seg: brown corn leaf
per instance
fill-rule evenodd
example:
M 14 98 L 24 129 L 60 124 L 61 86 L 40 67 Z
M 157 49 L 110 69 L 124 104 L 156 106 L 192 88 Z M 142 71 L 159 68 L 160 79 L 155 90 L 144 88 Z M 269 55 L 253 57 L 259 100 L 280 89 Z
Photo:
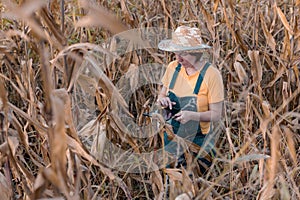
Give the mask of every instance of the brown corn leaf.
M 129 22 L 133 22 L 134 20 L 126 5 L 126 1 L 125 0 L 121 0 L 120 4 L 121 2 L 121 8 L 125 16 L 126 21 Z
M 43 170 L 44 169 L 40 170 L 35 180 L 33 187 L 33 191 L 32 198 L 35 199 L 40 199 L 41 196 L 46 188 L 46 185 L 47 181 L 43 175 Z
M 297 164 L 297 159 L 296 146 L 294 140 L 295 136 L 293 135 L 295 135 L 291 130 L 290 128 L 286 127 L 284 127 L 284 132 L 286 136 L 287 140 L 287 146 L 291 157 L 294 165 L 296 168 Z
M 35 127 L 39 132 L 41 134 L 44 136 L 45 136 L 48 129 L 48 128 L 44 126 L 44 125 L 40 123 L 35 119 L 34 119 L 31 117 L 26 113 L 12 104 L 10 103 L 8 103 L 9 108 L 11 109 L 19 115 L 30 122 L 30 123 L 34 125 Z
M 130 112 L 128 110 L 128 106 L 126 102 L 118 90 L 109 78 L 104 73 L 98 66 L 98 65 L 94 59 L 92 57 L 88 56 L 87 55 L 86 59 L 91 65 L 89 69 L 91 70 L 91 72 L 96 78 L 99 82 L 100 87 L 103 89 L 105 94 L 110 98 L 112 103 L 113 109 L 115 109 L 117 108 L 113 106 L 120 106 L 127 115 L 131 116 Z
M 44 6 L 39 12 L 40 15 L 43 19 L 49 28 L 51 32 L 55 37 L 57 41 L 58 41 L 61 46 L 60 47 L 67 45 L 67 40 L 64 35 L 61 31 L 60 27 L 59 26 L 55 21 L 55 20 L 49 11 Z
M 230 148 L 232 151 L 233 152 L 236 154 L 236 151 L 231 138 L 231 133 L 230 128 L 226 128 L 226 134 L 229 144 Z
M 270 171 L 270 183 L 273 184 L 277 173 L 278 171 L 278 161 L 280 156 L 280 152 L 279 147 L 278 149 L 280 143 L 281 137 L 281 131 L 279 126 L 277 125 L 275 126 L 274 126 L 272 130 L 271 141 L 271 154 Z
M 119 133 L 119 135 L 122 139 L 122 141 L 129 143 L 136 153 L 138 153 L 140 152 L 138 146 L 138 145 L 135 140 L 131 137 L 131 134 L 127 131 L 129 131 L 125 125 L 117 114 L 113 112 L 110 112 L 109 114 L 111 122 L 110 124 L 113 129 Z
M 1 199 L 6 200 L 12 199 L 12 194 L 13 196 L 11 186 L 9 186 L 8 182 L 5 176 L 0 172 L 0 189 Z
M 286 98 L 287 100 L 289 95 L 288 90 L 288 83 L 284 81 L 283 83 L 282 92 L 283 97 L 284 101 Z
M 266 23 L 262 14 L 260 14 L 260 18 L 262 26 L 263 32 L 265 36 L 267 44 L 270 46 L 273 52 L 276 52 L 276 42 L 274 38 L 267 28 L 267 27 Z
M 220 2 L 220 0 L 214 0 L 214 3 L 213 12 L 216 13 Z
M 0 106 L 1 110 L 2 110 L 6 109 L 8 100 L 7 98 L 7 94 L 6 90 L 4 86 L 4 82 L 2 78 L 0 78 Z
M 189 176 L 187 171 L 182 167 L 182 184 L 184 191 L 184 192 L 188 193 L 190 192 L 192 196 L 192 197 L 196 195 L 195 186 L 194 188 L 193 182 Z
M 59 191 L 65 195 L 67 199 L 71 199 L 71 197 L 69 193 L 68 189 L 65 184 L 62 178 L 63 178 L 60 173 L 55 172 L 52 168 L 45 168 L 43 171 L 43 176 L 54 186 L 59 189 Z
M 47 1 L 42 1 L 36 0 L 26 1 L 20 6 L 19 6 L 15 4 L 10 1 L 5 0 L 4 3 L 8 8 L 9 11 L 2 14 L 2 17 L 5 18 L 23 20 L 32 28 L 32 30 L 37 37 L 41 39 L 47 40 L 47 37 L 40 23 L 35 19 L 34 14 L 37 11 L 41 8 L 45 6 L 46 6 Z
M 118 19 L 117 20 L 116 16 L 109 12 L 104 8 L 100 6 L 94 4 L 89 1 L 80 0 L 81 6 L 84 8 L 88 10 L 88 14 L 81 19 L 77 22 L 76 21 L 75 27 L 103 27 L 109 30 L 113 33 L 117 33 L 122 32 L 127 30 L 126 26 Z
M 96 137 L 93 141 L 91 148 L 91 154 L 96 158 L 99 160 L 102 160 L 105 150 L 105 145 L 107 141 L 105 126 L 106 125 L 100 124 L 98 121 L 95 126 L 94 124 L 92 128 L 91 126 L 89 131 L 88 129 L 88 132 L 96 135 Z
M 262 189 L 262 193 L 260 199 L 273 199 L 275 192 L 273 186 L 274 188 L 275 180 L 276 175 L 277 177 L 278 169 L 278 164 L 280 156 L 280 151 L 278 147 L 279 147 L 281 137 L 280 128 L 278 125 L 275 125 L 272 130 L 271 141 L 271 157 L 267 162 L 267 174 L 265 177 L 265 181 L 264 186 Z
M 289 23 L 286 18 L 286 15 L 282 12 L 280 8 L 276 7 L 277 11 L 278 14 L 280 18 L 282 23 L 283 23 L 284 27 L 286 28 L 290 35 L 294 35 L 294 33 Z
M 248 76 L 244 68 L 240 62 L 235 62 L 234 65 L 235 71 L 237 72 L 240 83 L 243 83 L 247 81 L 248 80 Z
M 200 9 L 205 19 L 206 24 L 207 22 L 206 26 L 208 29 L 212 37 L 216 36 L 215 35 L 215 32 L 213 28 L 214 26 L 214 21 L 212 16 L 207 12 L 205 8 L 204 8 L 202 3 L 199 4 L 200 8 Z
M 235 163 L 246 162 L 247 162 L 255 160 L 266 159 L 271 157 L 269 155 L 261 154 L 249 154 L 247 155 L 241 156 L 234 160 Z
M 69 130 L 71 130 L 67 132 L 69 135 L 78 141 L 81 141 L 78 136 L 74 123 L 73 117 L 72 114 L 71 106 L 71 101 L 68 93 L 65 88 L 61 88 L 63 89 L 58 89 L 53 91 L 53 96 L 58 97 L 61 101 L 62 99 L 63 107 L 61 111 L 60 109 L 60 113 L 63 109 L 64 111 L 64 119 L 66 123 L 69 126 Z
M 9 136 L 8 139 L 8 144 L 10 149 L 13 156 L 16 156 L 16 151 L 19 145 L 19 141 L 17 137 L 15 137 Z
M 262 79 L 262 67 L 260 61 L 259 55 L 259 51 L 253 51 L 249 50 L 248 53 L 248 55 L 251 61 L 251 73 L 253 77 L 254 82 L 258 83 L 259 85 Z
M 176 200 L 189 200 L 193 199 L 193 195 L 192 192 L 187 192 L 189 193 L 184 193 L 179 195 L 174 199 Z
M 51 151 L 50 150 L 51 156 L 52 168 L 54 169 L 56 173 L 61 173 L 62 177 L 66 178 L 66 173 L 65 166 L 67 165 L 66 160 L 67 141 L 66 137 L 65 126 L 65 118 L 64 105 L 63 101 L 59 98 L 52 95 L 51 98 L 51 103 L 53 114 L 53 118 L 55 125 L 54 127 L 50 127 L 49 132 L 49 139 Z M 65 182 L 66 184 L 66 180 L 64 180 Z
M 269 55 L 265 54 L 264 53 L 265 61 L 266 61 L 268 65 L 271 69 L 273 72 L 274 73 L 278 72 L 277 71 L 277 69 L 274 64 Z
M 270 105 L 268 101 L 263 101 L 262 104 L 262 108 L 264 116 L 265 120 L 266 119 L 270 118 L 271 114 L 270 109 Z
M 137 87 L 138 87 L 139 75 L 139 67 L 135 64 L 131 64 L 130 63 L 129 68 L 126 74 L 126 77 L 129 78 L 130 82 L 130 88 L 132 92 L 136 91 Z
M 5 142 L 1 144 L 0 147 L 0 152 L 1 154 L 0 153 L 1 156 L 8 155 L 9 155 L 9 147 L 8 142 Z M 1 155 L 2 154 L 4 155 Z
M 175 181 L 182 181 L 183 175 L 182 177 L 182 172 L 181 174 L 179 169 L 175 169 L 167 168 L 163 170 L 165 171 L 164 172 L 169 176 L 170 180 Z
M 282 77 L 286 70 L 286 67 L 284 65 L 280 64 L 279 67 L 279 68 L 276 72 L 275 78 L 271 81 L 270 81 L 266 87 L 272 87 L 278 79 L 282 78 Z
M 152 171 L 150 179 L 152 184 L 152 189 L 154 193 L 155 197 L 155 199 L 162 199 L 163 192 L 164 188 L 162 177 L 160 173 L 157 170 L 153 172 Z
M 283 200 L 288 200 L 292 199 L 290 195 L 289 188 L 290 187 L 288 183 L 286 182 L 285 178 L 282 177 L 282 175 L 280 175 L 279 178 L 281 184 L 280 191 L 280 199 Z

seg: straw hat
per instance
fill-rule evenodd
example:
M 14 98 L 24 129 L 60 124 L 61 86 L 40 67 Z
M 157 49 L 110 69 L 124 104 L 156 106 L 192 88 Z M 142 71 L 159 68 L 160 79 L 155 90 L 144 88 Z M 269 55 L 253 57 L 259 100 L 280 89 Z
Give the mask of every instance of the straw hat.
M 185 26 L 179 26 L 172 35 L 172 39 L 163 40 L 158 44 L 158 48 L 164 51 L 177 52 L 187 51 L 188 52 L 193 52 L 206 51 L 211 48 L 211 46 L 204 44 L 201 38 L 201 31 L 197 28 L 193 28 Z

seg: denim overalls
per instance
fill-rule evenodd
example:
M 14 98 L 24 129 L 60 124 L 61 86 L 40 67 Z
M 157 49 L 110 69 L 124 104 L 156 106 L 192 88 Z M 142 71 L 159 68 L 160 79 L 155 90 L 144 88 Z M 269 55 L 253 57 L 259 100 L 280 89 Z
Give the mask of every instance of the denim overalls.
M 184 138 L 189 141 L 194 143 L 203 148 L 203 144 L 206 143 L 204 150 L 209 154 L 213 149 L 213 145 L 214 143 L 213 138 L 208 136 L 211 134 L 202 134 L 200 125 L 198 121 L 188 121 L 187 123 L 183 124 L 171 118 L 172 119 L 166 121 L 172 125 L 173 131 L 174 133 L 182 138 Z M 184 110 L 197 112 L 197 94 L 198 94 L 204 77 L 207 70 L 211 63 L 206 63 L 204 67 L 199 74 L 195 87 L 193 92 L 194 96 L 177 97 L 173 92 L 169 91 L 168 95 L 171 101 L 175 101 L 177 105 L 179 103 L 180 108 L 184 111 Z M 177 156 L 178 162 L 181 163 L 185 161 L 183 155 L 184 151 L 184 147 L 180 147 L 176 142 L 169 140 L 165 132 L 164 138 L 165 150 Z M 173 89 L 178 75 L 181 68 L 181 64 L 178 64 L 176 68 L 169 86 L 169 89 Z M 208 137 L 209 137 L 209 141 L 207 143 L 206 141 Z

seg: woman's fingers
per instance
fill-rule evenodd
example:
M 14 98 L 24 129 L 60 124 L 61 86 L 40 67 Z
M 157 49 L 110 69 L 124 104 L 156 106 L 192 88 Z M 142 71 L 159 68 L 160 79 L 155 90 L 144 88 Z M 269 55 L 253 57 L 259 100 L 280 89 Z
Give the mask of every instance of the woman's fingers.
M 168 106 L 171 111 L 172 109 L 172 103 L 170 99 L 170 98 L 167 97 L 167 101 L 168 103 L 167 108 Z
M 182 115 L 182 111 L 179 112 L 174 115 L 174 119 L 177 121 L 181 121 L 183 116 Z
M 171 102 L 171 101 L 169 97 L 166 97 L 158 99 L 158 102 L 162 105 L 160 106 L 167 108 L 165 107 L 169 107 L 170 111 L 172 109 L 172 105 L 174 105 L 177 103 L 175 102 Z

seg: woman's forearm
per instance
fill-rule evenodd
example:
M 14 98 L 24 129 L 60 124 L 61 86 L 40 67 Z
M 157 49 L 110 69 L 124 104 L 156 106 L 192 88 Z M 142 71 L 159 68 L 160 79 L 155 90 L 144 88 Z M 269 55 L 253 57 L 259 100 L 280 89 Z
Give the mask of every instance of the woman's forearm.
M 215 122 L 220 120 L 221 118 L 221 113 L 220 113 L 213 111 L 207 111 L 203 112 L 192 112 L 192 115 L 191 120 L 195 121 L 206 122 Z

